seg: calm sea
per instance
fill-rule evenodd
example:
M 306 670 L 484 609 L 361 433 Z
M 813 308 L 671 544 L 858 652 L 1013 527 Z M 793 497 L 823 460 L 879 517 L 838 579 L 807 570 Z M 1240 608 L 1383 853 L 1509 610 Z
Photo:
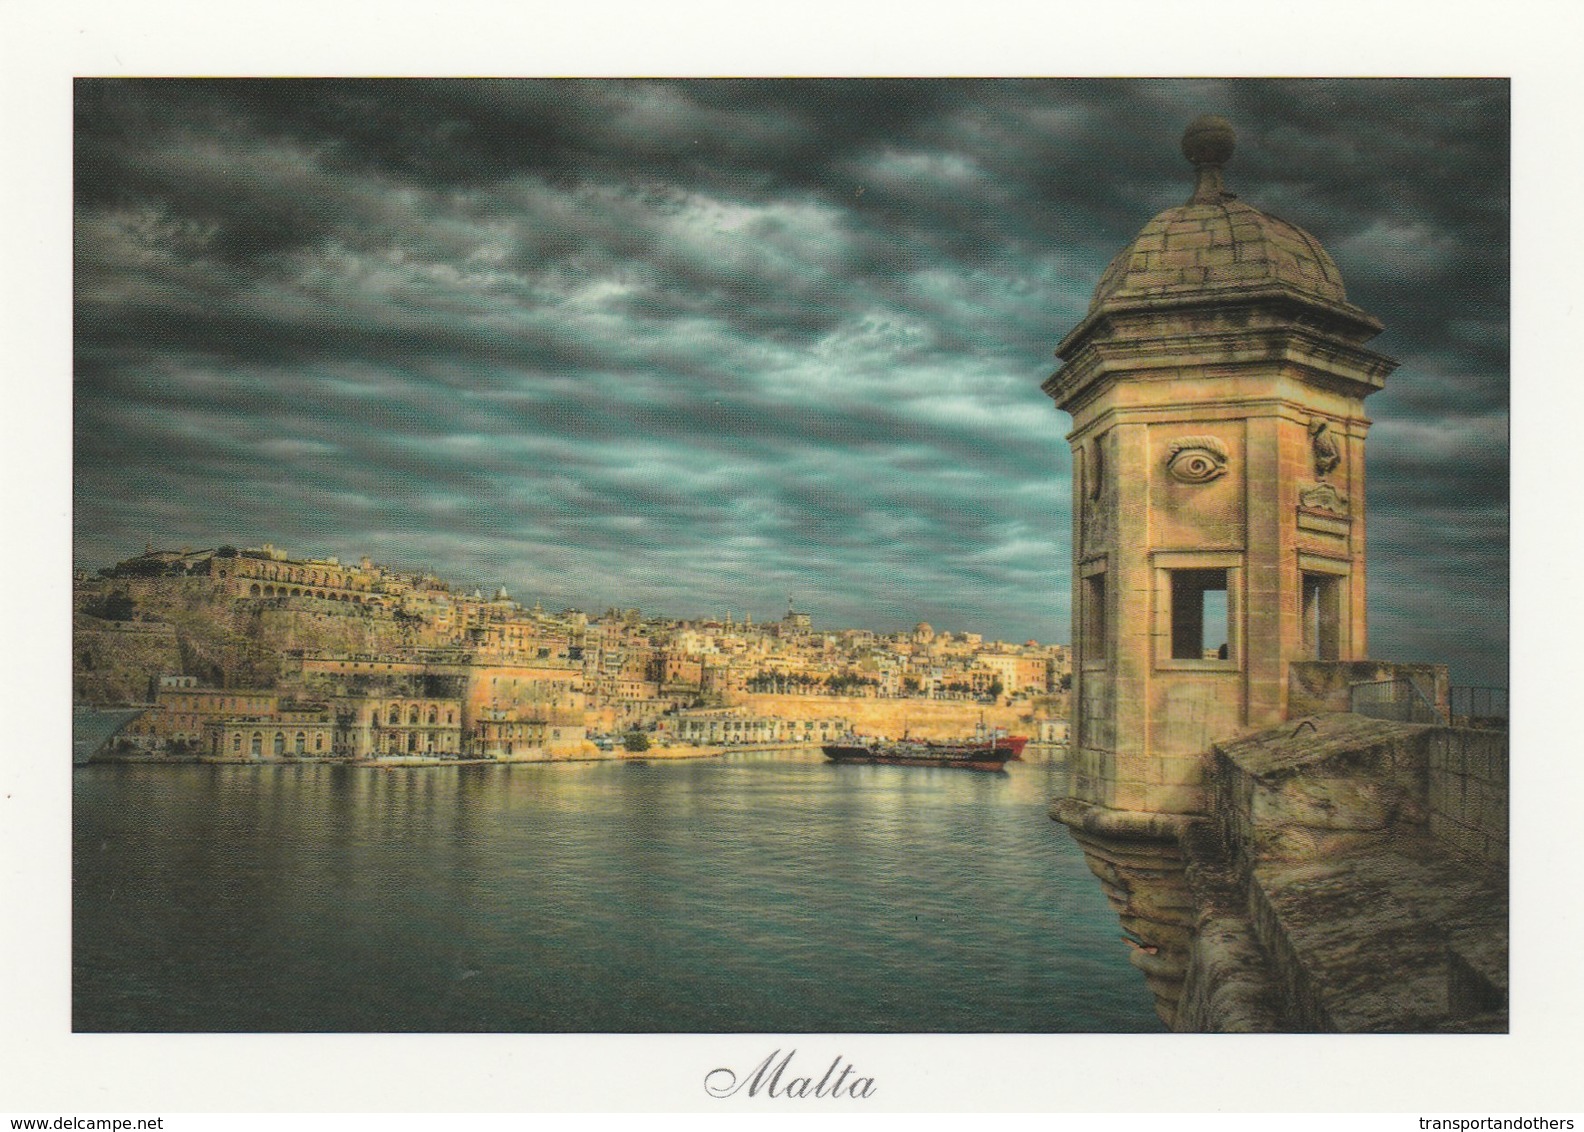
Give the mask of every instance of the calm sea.
M 74 771 L 73 1017 L 76 1031 L 897 1032 L 1160 1031 L 1142 976 L 1128 965 L 1117 922 L 1069 836 L 1047 817 L 1048 798 L 1065 789 L 1062 767 L 1013 763 L 1007 774 L 827 764 L 816 755 L 756 754 L 701 761 L 376 769 L 336 766 L 91 766 Z

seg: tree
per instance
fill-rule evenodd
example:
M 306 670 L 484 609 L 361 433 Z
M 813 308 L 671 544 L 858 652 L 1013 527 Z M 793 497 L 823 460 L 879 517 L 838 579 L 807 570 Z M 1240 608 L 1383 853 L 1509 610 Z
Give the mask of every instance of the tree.
M 113 621 L 129 621 L 133 619 L 135 602 L 127 591 L 115 591 L 98 600 L 87 603 L 83 610 L 91 616 Z
M 627 732 L 623 739 L 623 746 L 626 751 L 634 753 L 639 753 L 649 750 L 650 746 L 649 738 L 645 733 L 636 730 Z

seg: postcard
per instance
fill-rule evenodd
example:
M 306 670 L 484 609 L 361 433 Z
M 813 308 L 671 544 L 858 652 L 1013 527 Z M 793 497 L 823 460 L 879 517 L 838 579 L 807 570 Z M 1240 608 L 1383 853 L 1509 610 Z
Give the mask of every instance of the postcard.
M 52 349 L 63 547 L 49 564 L 71 571 L 69 641 L 39 698 L 72 714 L 12 782 L 47 850 L 28 883 L 61 927 L 7 965 L 49 972 L 18 996 L 40 1037 L 13 1054 L 36 1071 L 22 1101 L 42 1111 L 1092 1111 L 1285 1109 L 1563 1111 L 1512 906 L 1535 752 L 1512 752 L 1511 659 L 1514 98 L 1512 78 L 707 77 L 720 67 L 661 77 L 269 77 L 179 54 L 114 65 L 78 51 L 51 145 L 71 160 L 49 185 L 70 195 L 69 323 Z M 1351 1082 L 1345 1098 L 1315 1093 L 1315 1061 Z M 1383 1047 L 1415 1067 L 1416 1089 L 1379 1069 Z M 1230 1072 L 1257 1059 L 1273 1067 L 1254 1085 Z

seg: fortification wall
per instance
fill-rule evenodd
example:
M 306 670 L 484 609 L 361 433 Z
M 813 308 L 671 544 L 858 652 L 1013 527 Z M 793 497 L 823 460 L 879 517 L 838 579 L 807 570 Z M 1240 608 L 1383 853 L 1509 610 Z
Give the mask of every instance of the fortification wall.
M 83 703 L 141 702 L 147 698 L 149 683 L 163 674 L 188 673 L 219 687 L 266 687 L 281 678 L 283 658 L 292 650 L 373 654 L 412 644 L 412 627 L 382 610 L 304 598 L 239 601 L 209 578 L 161 578 L 107 580 L 80 588 L 79 605 L 112 591 L 130 597 L 132 621 L 108 621 L 78 613 L 74 623 L 74 700 Z
M 1508 861 L 1509 775 L 1508 733 L 1444 728 L 1431 735 L 1428 757 L 1428 825 L 1431 836 L 1465 860 L 1505 868 Z
M 986 726 L 1032 736 L 1033 719 L 1028 705 L 988 705 L 970 701 L 750 694 L 734 704 L 753 716 L 767 716 L 790 720 L 839 718 L 849 720 L 857 733 L 879 737 L 899 738 L 906 732 L 916 738 L 933 739 L 961 738 L 972 735 L 982 718 Z
M 299 649 L 309 653 L 326 652 L 336 654 L 384 654 L 413 642 L 390 613 L 360 608 L 350 612 L 343 604 L 314 608 L 321 603 L 310 599 L 276 599 L 275 603 L 263 602 L 255 613 L 257 629 L 254 635 L 261 646 L 278 653 Z
M 1177 1028 L 1374 1032 L 1505 1031 L 1507 1024 L 1506 876 L 1507 734 L 1326 713 L 1214 746 L 1212 816 L 1196 824 L 1187 868 L 1221 879 L 1213 916 L 1199 894 L 1197 925 Z M 1224 1007 L 1231 986 L 1246 1000 L 1274 1004 L 1266 1013 Z
M 73 624 L 73 702 L 87 704 L 144 703 L 151 701 L 150 684 L 160 674 L 178 671 L 179 651 L 177 634 L 171 625 L 141 622 L 114 622 L 78 615 Z
M 1297 719 L 1307 715 L 1329 712 L 1348 712 L 1353 710 L 1352 695 L 1356 686 L 1389 681 L 1409 681 L 1445 718 L 1448 714 L 1450 691 L 1447 665 L 1423 663 L 1411 664 L 1371 660 L 1351 661 L 1293 661 L 1288 667 L 1288 718 Z

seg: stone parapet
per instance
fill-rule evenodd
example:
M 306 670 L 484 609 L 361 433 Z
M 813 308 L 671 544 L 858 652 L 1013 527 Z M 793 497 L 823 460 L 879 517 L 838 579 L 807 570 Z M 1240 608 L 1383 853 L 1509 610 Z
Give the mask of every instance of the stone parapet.
M 1289 1005 L 1250 920 L 1245 879 L 1219 850 L 1209 823 L 1199 823 L 1185 835 L 1186 875 L 1194 904 L 1194 930 L 1174 1029 L 1185 1032 L 1264 1033 L 1288 1031 L 1295 1028 Z
M 1425 663 L 1409 664 L 1369 660 L 1351 661 L 1292 661 L 1288 669 L 1288 716 L 1294 720 L 1317 713 L 1348 712 L 1352 707 L 1352 690 L 1355 686 L 1393 681 L 1405 681 L 1413 685 L 1444 721 L 1449 718 L 1450 698 L 1449 673 L 1446 665 Z
M 1233 859 L 1246 863 L 1263 860 L 1299 860 L 1339 854 L 1378 842 L 1403 825 L 1423 826 L 1426 818 L 1427 727 L 1339 713 L 1313 716 L 1215 746 L 1215 762 L 1211 774 L 1214 815 L 1221 842 Z
M 1342 713 L 1317 715 L 1215 746 L 1213 771 L 1214 820 L 1189 854 L 1189 872 L 1230 868 L 1246 899 L 1246 921 L 1284 1005 L 1287 1028 L 1309 1031 L 1374 1032 L 1497 1031 L 1506 1030 L 1506 878 L 1495 868 L 1469 868 L 1469 859 L 1486 866 L 1505 851 L 1506 734 L 1402 723 Z M 1192 993 L 1189 1023 L 1226 1025 L 1228 1017 L 1203 1011 Z M 1230 975 L 1207 969 L 1204 976 L 1218 983 Z
M 1506 976 L 1507 896 L 1505 885 L 1454 860 L 1424 834 L 1402 833 L 1389 843 L 1326 860 L 1260 863 L 1249 873 L 1249 905 L 1256 934 L 1293 1010 L 1295 1029 L 1322 1032 L 1372 1032 L 1505 1031 L 1507 1027 Z
M 1508 860 L 1509 816 L 1509 761 L 1507 733 L 1468 729 L 1440 728 L 1430 738 L 1428 752 L 1428 828 L 1432 837 L 1462 858 L 1481 865 L 1504 867 Z
M 1123 811 L 1070 798 L 1055 802 L 1051 815 L 1070 828 L 1135 949 L 1129 959 L 1144 973 L 1161 1017 L 1178 1032 L 1502 1032 L 1507 1026 L 1507 884 L 1498 862 L 1506 858 L 1506 735 L 1337 713 L 1316 715 L 1215 745 L 1207 781 L 1212 801 L 1209 817 Z

